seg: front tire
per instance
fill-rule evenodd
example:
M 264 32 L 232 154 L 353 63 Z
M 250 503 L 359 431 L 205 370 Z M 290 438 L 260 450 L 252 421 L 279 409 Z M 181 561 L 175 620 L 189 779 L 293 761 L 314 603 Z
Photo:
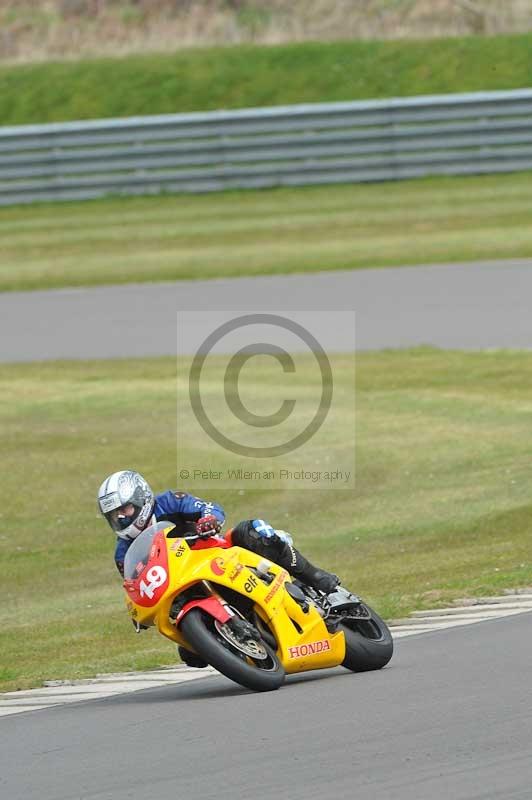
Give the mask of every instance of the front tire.
M 181 622 L 181 629 L 187 640 L 197 653 L 216 669 L 230 679 L 249 689 L 256 691 L 270 691 L 279 688 L 285 680 L 285 671 L 277 656 L 267 644 L 260 640 L 261 647 L 266 651 L 267 655 L 266 659 L 254 659 L 239 650 L 218 632 L 214 619 L 199 608 L 194 608 L 189 611 Z
M 381 669 L 389 662 L 393 654 L 393 639 L 386 623 L 371 608 L 365 606 L 370 613 L 370 619 L 353 620 L 340 626 L 345 636 L 346 642 L 346 654 L 342 666 L 354 672 L 361 672 Z

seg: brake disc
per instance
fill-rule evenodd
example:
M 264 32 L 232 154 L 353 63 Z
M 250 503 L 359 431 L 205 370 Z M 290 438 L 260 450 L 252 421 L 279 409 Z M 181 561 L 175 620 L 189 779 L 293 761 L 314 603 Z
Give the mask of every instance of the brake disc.
M 216 619 L 214 623 L 217 631 L 224 639 L 241 652 L 254 659 L 260 660 L 264 660 L 268 658 L 268 652 L 262 642 L 252 638 L 240 639 L 230 627 L 227 623 L 221 623 Z

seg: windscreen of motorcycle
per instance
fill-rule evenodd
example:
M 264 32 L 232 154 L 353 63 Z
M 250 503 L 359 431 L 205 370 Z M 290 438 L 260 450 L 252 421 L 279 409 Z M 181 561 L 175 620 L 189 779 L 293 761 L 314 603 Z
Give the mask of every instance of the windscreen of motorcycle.
M 151 526 L 144 531 L 135 539 L 127 551 L 124 562 L 124 576 L 125 580 L 135 580 L 141 573 L 148 562 L 150 555 L 151 547 L 153 539 L 157 533 L 171 527 L 171 523 L 164 521 Z

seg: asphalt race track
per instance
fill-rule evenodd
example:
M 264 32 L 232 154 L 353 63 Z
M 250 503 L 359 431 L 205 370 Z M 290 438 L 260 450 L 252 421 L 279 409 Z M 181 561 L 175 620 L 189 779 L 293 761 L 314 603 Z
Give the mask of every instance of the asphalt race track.
M 205 311 L 219 309 L 275 312 L 285 310 L 354 310 L 356 314 L 356 350 L 429 344 L 445 348 L 532 348 L 532 260 L 474 264 L 429 266 L 208 281 L 150 284 L 37 292 L 0 294 L 0 361 L 126 357 L 176 354 L 177 312 L 184 309 Z M 332 325 L 325 325 L 318 338 L 327 351 L 352 350 L 352 343 L 337 335 Z
M 17 715 L 0 719 L 0 797 L 12 800 L 123 800 L 150 798 L 161 800 L 234 800 L 238 798 L 309 800 L 348 798 L 360 800 L 529 800 L 532 790 L 531 613 L 400 639 L 390 666 L 379 672 L 354 675 L 341 668 L 291 677 L 278 692 L 263 694 L 247 692 L 221 676 L 102 700 Z

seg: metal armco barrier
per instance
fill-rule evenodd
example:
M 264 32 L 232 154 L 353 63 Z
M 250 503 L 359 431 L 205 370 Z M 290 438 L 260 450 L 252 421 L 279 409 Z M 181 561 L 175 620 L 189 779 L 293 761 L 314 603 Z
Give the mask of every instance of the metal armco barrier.
M 60 200 L 86 199 L 112 195 L 135 195 L 184 192 L 210 192 L 231 189 L 394 180 L 433 175 L 457 175 L 508 172 L 532 169 L 532 89 L 514 91 L 434 96 L 195 113 L 0 128 L 0 205 Z

